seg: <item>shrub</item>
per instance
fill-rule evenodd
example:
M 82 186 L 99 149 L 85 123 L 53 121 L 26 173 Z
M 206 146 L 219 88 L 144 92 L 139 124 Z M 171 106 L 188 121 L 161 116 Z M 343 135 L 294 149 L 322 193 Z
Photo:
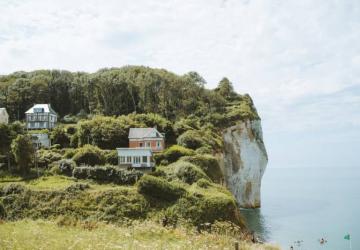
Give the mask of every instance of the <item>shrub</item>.
M 184 147 L 192 149 L 196 149 L 202 147 L 205 143 L 201 135 L 198 131 L 194 130 L 188 130 L 177 138 L 177 144 Z
M 177 185 L 170 183 L 163 179 L 149 175 L 145 175 L 139 180 L 138 185 L 138 192 L 144 195 L 150 196 L 151 197 L 168 201 L 174 201 L 178 199 L 183 195 L 186 193 L 185 189 Z
M 18 194 L 22 193 L 26 191 L 26 189 L 23 185 L 11 183 L 3 187 L 0 191 L 1 191 L 0 193 L 4 196 L 12 194 Z
M 62 155 L 58 153 L 51 150 L 49 150 L 41 149 L 37 151 L 37 156 L 38 166 L 41 168 L 47 168 L 52 163 L 58 161 L 62 158 Z
M 83 164 L 92 166 L 97 165 L 103 165 L 105 162 L 105 158 L 102 151 L 97 147 L 90 145 L 86 145 L 83 147 L 78 149 L 76 153 L 73 157 L 72 159 L 76 162 L 77 166 Z
M 135 183 L 143 174 L 142 172 L 133 170 L 131 171 L 120 169 L 114 166 L 96 166 L 94 167 L 75 167 L 73 171 L 73 176 L 78 179 L 91 179 L 100 182 L 111 182 L 116 184 L 131 185 Z
M 4 206 L 1 200 L 0 201 L 0 219 L 5 219 L 6 217 L 6 211 Z
M 90 188 L 90 185 L 82 183 L 75 183 L 77 184 L 73 184 L 66 188 L 66 191 L 71 192 L 76 192 L 83 191 Z
M 209 178 L 199 167 L 192 164 L 188 162 L 182 161 L 178 161 L 168 166 L 167 168 L 173 168 L 177 178 L 186 183 L 191 184 L 202 178 L 205 179 L 209 179 Z
M 218 220 L 219 221 L 229 221 L 233 222 L 238 225 L 241 224 L 241 219 L 240 214 L 235 201 L 230 195 L 228 196 L 220 194 L 220 195 L 214 190 L 213 194 L 203 195 L 196 193 L 191 194 L 181 197 L 177 202 L 173 209 L 175 213 L 182 217 L 186 219 L 191 223 L 195 225 L 199 225 L 203 223 L 213 223 Z
M 196 152 L 195 150 L 196 154 L 201 154 L 199 155 L 204 154 L 212 154 L 213 152 L 212 148 L 210 146 L 206 145 L 207 146 L 203 146 L 197 149 L 196 148 Z
M 69 159 L 74 158 L 72 157 L 76 154 L 77 150 L 76 149 L 68 148 L 63 150 L 65 151 L 64 152 L 63 157 L 67 159 Z
M 170 163 L 177 161 L 180 157 L 185 156 L 190 156 L 195 154 L 196 153 L 192 150 L 178 145 L 174 145 L 167 149 L 163 152 L 155 155 L 154 158 L 157 164 L 159 164 L 164 160 Z
M 207 188 L 212 185 L 211 184 L 207 179 L 202 178 L 200 179 L 195 183 L 200 187 L 203 188 L 207 189 L 205 188 Z
M 200 155 L 196 154 L 198 155 L 182 157 L 181 160 L 189 162 L 198 166 L 205 172 L 207 176 L 211 178 L 211 180 L 218 183 L 222 180 L 223 176 L 220 166 L 216 158 L 211 155 Z
M 61 160 L 52 164 L 51 165 L 51 172 L 54 174 L 59 174 L 68 176 L 72 176 L 73 169 L 76 167 L 76 163 L 72 160 L 68 159 L 65 159 Z
M 70 139 L 63 126 L 58 126 L 54 128 L 54 129 L 51 133 L 51 139 L 53 144 L 58 144 L 63 148 L 68 147 L 70 143 Z
M 106 164 L 115 165 L 119 164 L 118 163 L 118 154 L 116 150 L 108 150 L 104 152 L 105 160 Z

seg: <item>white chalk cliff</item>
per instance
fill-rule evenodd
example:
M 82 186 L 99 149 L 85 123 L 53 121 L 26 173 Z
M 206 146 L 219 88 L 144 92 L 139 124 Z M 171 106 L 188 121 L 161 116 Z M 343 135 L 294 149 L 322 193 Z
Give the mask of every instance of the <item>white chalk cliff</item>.
M 261 120 L 256 120 L 252 121 L 248 120 L 243 122 L 239 122 L 235 125 L 226 129 L 223 131 L 224 151 L 222 157 L 222 168 L 226 184 L 228 188 L 234 195 L 240 207 L 247 208 L 253 208 L 260 207 L 261 203 L 261 180 L 265 170 L 268 160 L 267 154 L 263 140 L 261 124 Z

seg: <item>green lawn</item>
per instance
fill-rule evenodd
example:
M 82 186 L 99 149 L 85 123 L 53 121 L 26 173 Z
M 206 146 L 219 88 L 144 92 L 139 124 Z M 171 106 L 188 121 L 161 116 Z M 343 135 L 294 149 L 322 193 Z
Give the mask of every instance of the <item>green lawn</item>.
M 103 190 L 121 188 L 121 189 L 128 188 L 125 186 L 121 186 L 113 184 L 101 184 L 101 185 L 91 181 L 81 180 L 77 180 L 74 178 L 63 176 L 44 176 L 39 178 L 33 179 L 24 179 L 18 176 L 12 176 L 8 175 L 6 176 L 2 175 L 0 178 L 0 187 L 12 183 L 22 184 L 34 190 L 55 190 L 64 189 L 75 183 L 85 183 L 89 184 L 92 190 Z
M 172 229 L 163 227 L 153 222 L 142 222 L 128 227 L 122 226 L 123 227 L 99 223 L 91 225 L 84 223 L 80 223 L 75 226 L 59 226 L 56 222 L 39 220 L 35 221 L 31 220 L 23 220 L 14 222 L 4 222 L 0 223 L 0 249 L 104 249 L 234 249 L 235 239 L 231 237 L 222 235 L 205 233 L 200 234 L 181 228 Z M 268 245 L 252 245 L 244 242 L 240 242 L 240 249 L 256 249 L 277 250 L 277 247 Z

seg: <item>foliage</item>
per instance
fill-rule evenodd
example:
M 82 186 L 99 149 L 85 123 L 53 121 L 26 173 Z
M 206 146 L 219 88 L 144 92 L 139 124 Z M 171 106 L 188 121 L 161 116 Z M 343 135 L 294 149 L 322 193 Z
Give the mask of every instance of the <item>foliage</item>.
M 70 143 L 70 138 L 66 132 L 64 127 L 62 126 L 56 126 L 51 133 L 51 139 L 53 144 L 57 144 L 61 145 L 62 148 L 68 147 Z
M 132 219 L 140 219 L 145 217 L 147 212 L 147 202 L 142 196 L 138 194 L 134 188 L 121 187 L 102 190 L 100 189 L 95 192 L 85 189 L 83 191 L 78 189 L 74 192 L 68 192 L 69 185 L 65 189 L 51 190 L 37 190 L 18 185 L 16 189 L 13 188 L 9 190 L 9 186 L 0 187 L 0 196 L 3 202 L 4 207 L 7 212 L 7 219 L 12 220 L 17 220 L 25 218 L 40 219 L 38 218 L 49 219 L 56 218 L 60 216 L 69 216 L 75 219 L 84 220 L 91 218 L 101 221 L 107 221 L 113 223 L 119 223 L 127 218 Z
M 212 181 L 220 183 L 223 177 L 218 161 L 214 156 L 207 154 L 201 155 L 197 154 L 193 156 L 190 156 L 182 157 L 181 160 L 189 162 L 198 166 L 206 173 L 206 175 L 210 177 Z
M 204 146 L 205 142 L 202 137 L 200 133 L 195 130 L 188 130 L 178 137 L 177 140 L 178 145 L 195 150 L 196 149 L 201 147 Z
M 195 154 L 196 153 L 192 150 L 178 145 L 174 145 L 169 148 L 167 148 L 164 152 L 156 154 L 154 157 L 155 160 L 157 164 L 161 164 L 162 161 L 166 161 L 168 163 L 172 163 L 178 160 L 180 157 L 185 156 L 190 156 Z
M 181 187 L 175 184 L 170 183 L 165 180 L 164 179 L 149 175 L 145 175 L 138 181 L 137 185 L 139 193 L 152 197 L 159 199 L 168 201 L 172 201 L 176 200 L 186 193 L 186 191 Z
M 62 155 L 58 153 L 51 150 L 43 149 L 41 149 L 36 152 L 38 167 L 43 168 L 48 168 L 51 163 L 58 161 L 62 158 Z
M 113 166 L 96 166 L 92 167 L 75 167 L 73 171 L 73 177 L 80 179 L 91 179 L 100 182 L 110 182 L 123 185 L 132 185 L 143 175 L 142 172 L 133 170 L 131 171 L 126 170 Z
M 117 165 L 118 163 L 118 155 L 117 150 L 106 150 L 105 152 L 104 150 L 105 163 L 108 164 L 113 165 Z
M 6 217 L 6 211 L 3 204 L 1 200 L 0 201 L 0 220 L 7 218 Z
M 19 171 L 25 174 L 29 172 L 32 161 L 33 163 L 34 153 L 34 148 L 32 144 L 31 136 L 27 135 L 18 135 L 13 141 L 11 145 L 12 152 L 18 165 Z
M 95 146 L 89 145 L 85 145 L 84 147 L 77 149 L 77 151 L 75 154 L 72 159 L 76 162 L 76 164 L 80 166 L 81 164 L 93 166 L 96 165 L 103 165 L 105 162 L 105 158 L 102 151 L 97 147 Z
M 51 171 L 54 173 L 68 176 L 72 176 L 72 173 L 75 167 L 76 167 L 76 163 L 72 160 L 68 159 L 63 159 L 61 160 L 56 162 L 52 164 L 52 166 Z
M 181 160 L 164 167 L 163 170 L 165 171 L 166 175 L 169 180 L 178 179 L 188 184 L 191 184 L 202 178 L 210 180 L 209 179 L 209 178 L 201 169 L 201 168 L 189 162 L 181 161 Z

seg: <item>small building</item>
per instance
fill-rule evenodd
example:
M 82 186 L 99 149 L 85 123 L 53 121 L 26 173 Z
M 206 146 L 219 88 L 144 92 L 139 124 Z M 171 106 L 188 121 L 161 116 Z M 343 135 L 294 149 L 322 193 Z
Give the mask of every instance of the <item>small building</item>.
M 7 124 L 9 123 L 9 116 L 7 112 L 6 108 L 0 108 L 0 123 Z
M 129 167 L 146 169 L 150 169 L 154 167 L 156 165 L 153 161 L 153 153 L 151 149 L 149 148 L 117 148 L 118 156 L 118 163 L 120 167 L 128 168 Z
M 51 146 L 51 142 L 48 134 L 46 133 L 33 133 L 35 134 L 31 134 L 33 144 L 36 149 L 38 149 L 42 147 L 45 148 L 49 148 Z
M 50 104 L 35 104 L 34 106 L 27 111 L 26 112 L 26 128 L 29 129 L 51 129 L 55 127 L 57 122 L 57 113 L 51 108 Z
M 129 134 L 128 139 L 129 137 L 129 148 L 149 148 L 154 152 L 159 152 L 165 149 L 165 136 L 164 134 L 159 132 L 156 128 L 130 128 Z

